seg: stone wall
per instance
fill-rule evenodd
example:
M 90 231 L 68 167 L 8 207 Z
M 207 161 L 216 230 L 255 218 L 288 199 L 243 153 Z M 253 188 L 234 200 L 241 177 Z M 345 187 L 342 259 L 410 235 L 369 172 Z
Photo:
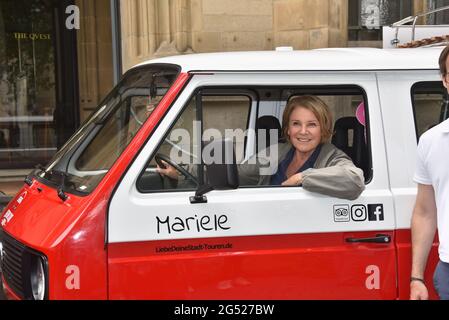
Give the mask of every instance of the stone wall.
M 110 4 L 110 0 L 77 0 L 76 3 L 80 9 L 80 29 L 77 33 L 78 51 L 79 88 L 80 94 L 80 108 L 81 122 L 85 119 L 112 88 L 113 84 L 112 43 L 112 32 L 111 25 Z
M 295 49 L 309 49 L 327 47 L 344 47 L 348 45 L 347 32 L 348 10 L 348 0 L 120 0 L 121 11 L 123 70 L 127 70 L 134 65 L 148 59 L 184 53 L 255 50 L 272 50 L 279 46 L 291 46 Z M 111 19 L 109 0 L 75 0 L 81 11 L 81 28 L 78 33 L 78 51 L 81 119 L 85 118 L 112 87 L 113 81 Z M 413 0 L 414 13 L 425 12 L 428 8 L 428 0 Z M 367 45 L 362 42 L 357 45 Z
M 279 46 L 291 46 L 296 49 L 306 49 L 328 47 L 347 46 L 347 28 L 348 0 L 121 0 L 123 69 L 126 70 L 137 63 L 156 57 L 195 52 L 241 51 L 246 50 L 272 50 Z

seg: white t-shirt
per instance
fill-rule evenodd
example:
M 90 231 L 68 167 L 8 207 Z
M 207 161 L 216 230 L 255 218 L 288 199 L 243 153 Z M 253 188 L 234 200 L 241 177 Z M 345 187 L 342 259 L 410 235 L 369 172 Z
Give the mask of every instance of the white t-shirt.
M 448 119 L 424 133 L 421 137 L 418 144 L 416 170 L 414 177 L 414 181 L 420 184 L 428 185 L 432 185 L 434 189 L 438 218 L 438 232 L 440 244 L 439 249 L 440 260 L 449 264 L 449 119 Z

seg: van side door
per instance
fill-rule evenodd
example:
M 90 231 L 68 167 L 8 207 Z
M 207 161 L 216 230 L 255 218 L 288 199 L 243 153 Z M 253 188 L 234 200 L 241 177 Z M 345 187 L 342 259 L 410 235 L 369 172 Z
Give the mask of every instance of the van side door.
M 109 281 L 110 299 L 396 299 L 396 259 L 394 243 L 395 220 L 393 202 L 388 179 L 382 120 L 375 74 L 368 72 L 292 72 L 288 73 L 222 73 L 195 75 L 161 122 L 123 178 L 110 203 L 108 227 Z M 179 165 L 200 166 L 201 151 L 207 148 L 206 140 L 214 133 L 220 134 L 226 129 L 247 129 L 256 122 L 251 107 L 260 106 L 274 95 L 248 94 L 244 92 L 259 92 L 260 88 L 292 93 L 282 98 L 287 100 L 295 95 L 316 94 L 328 102 L 342 101 L 341 109 L 347 108 L 354 118 L 358 105 L 364 104 L 365 117 L 362 138 L 367 147 L 366 188 L 358 199 L 352 201 L 309 192 L 300 187 L 241 184 L 237 190 L 215 191 L 206 194 L 207 203 L 192 203 L 191 198 L 202 178 L 198 171 L 188 170 L 189 175 L 180 173 L 176 182 L 157 175 L 156 154 L 170 155 L 177 160 Z M 244 150 L 240 155 L 245 159 L 245 140 L 235 139 L 235 148 Z M 352 101 L 354 87 L 358 89 L 359 101 Z M 285 105 L 285 101 L 275 101 L 277 105 Z M 340 109 L 335 107 L 337 117 Z

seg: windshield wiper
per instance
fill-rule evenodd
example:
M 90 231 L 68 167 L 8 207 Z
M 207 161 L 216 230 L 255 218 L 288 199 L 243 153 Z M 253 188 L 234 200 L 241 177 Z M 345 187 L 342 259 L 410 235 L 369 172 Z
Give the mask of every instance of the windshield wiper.
M 31 186 L 33 183 L 33 176 L 35 176 L 36 169 L 37 170 L 44 171 L 45 169 L 45 167 L 40 164 L 39 164 L 37 165 L 36 165 L 35 169 L 30 172 L 26 177 L 24 181 L 27 185 Z
M 57 189 L 57 194 L 60 199 L 65 202 L 68 198 L 68 197 L 64 190 L 65 186 L 65 180 L 67 176 L 68 176 L 66 172 L 58 170 L 50 170 L 50 174 L 53 175 L 57 174 L 61 176 L 61 181 Z
M 64 191 L 65 183 L 65 179 L 67 176 L 66 172 L 55 170 L 50 170 L 50 174 L 52 175 L 57 174 L 61 175 L 61 182 L 57 190 L 57 194 L 59 198 L 65 202 L 68 198 L 68 197 Z M 43 165 L 38 164 L 34 170 L 25 178 L 25 183 L 31 186 L 33 182 L 33 177 L 35 174 L 36 170 L 45 171 L 45 167 L 41 166 Z
M 61 183 L 58 188 L 57 190 L 57 194 L 60 199 L 65 202 L 68 198 L 67 194 L 65 194 L 64 190 L 65 184 L 65 180 L 67 176 L 68 175 L 64 172 L 59 171 L 59 172 L 61 175 Z

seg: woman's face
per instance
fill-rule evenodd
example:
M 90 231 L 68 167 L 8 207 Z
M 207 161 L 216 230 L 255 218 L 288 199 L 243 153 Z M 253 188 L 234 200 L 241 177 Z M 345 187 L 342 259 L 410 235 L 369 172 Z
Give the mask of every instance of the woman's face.
M 313 152 L 320 143 L 321 141 L 321 129 L 320 124 L 317 118 L 313 112 L 303 107 L 299 106 L 294 109 L 290 116 L 287 134 L 288 134 L 290 141 L 297 151 L 308 154 Z

